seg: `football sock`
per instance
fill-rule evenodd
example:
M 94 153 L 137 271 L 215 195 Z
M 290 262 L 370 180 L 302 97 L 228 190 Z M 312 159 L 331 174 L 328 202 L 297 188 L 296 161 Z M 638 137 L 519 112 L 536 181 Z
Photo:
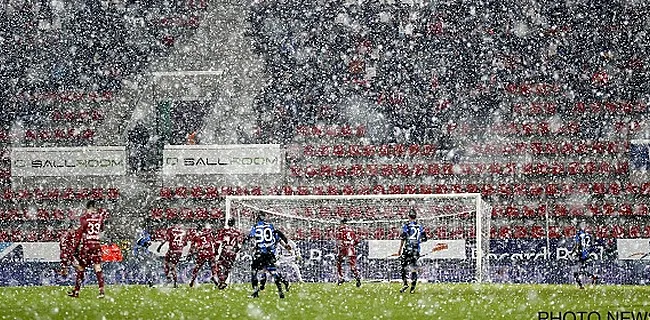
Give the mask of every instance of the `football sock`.
M 76 277 L 74 291 L 79 293 L 81 285 L 83 282 L 85 274 L 85 270 L 76 270 Z
M 105 284 L 103 271 L 97 271 L 96 274 L 98 282 L 99 292 L 103 294 L 104 292 L 104 290 Z

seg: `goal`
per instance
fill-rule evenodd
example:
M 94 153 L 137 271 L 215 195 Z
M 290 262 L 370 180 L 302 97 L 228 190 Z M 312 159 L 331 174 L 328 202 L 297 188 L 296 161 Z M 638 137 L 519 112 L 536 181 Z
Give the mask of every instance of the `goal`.
M 482 198 L 480 194 L 464 193 L 459 194 L 400 194 L 378 195 L 303 195 L 227 196 L 225 200 L 226 218 L 236 218 L 236 227 L 247 233 L 255 223 L 258 212 L 265 212 L 267 220 L 297 244 L 302 258 L 298 262 L 304 281 L 313 282 L 336 282 L 336 230 L 344 217 L 360 239 L 357 247 L 357 267 L 366 281 L 395 281 L 401 278 L 397 254 L 401 227 L 407 220 L 408 211 L 416 210 L 417 220 L 424 228 L 430 240 L 421 244 L 420 279 L 431 282 L 488 282 L 488 260 L 491 208 Z M 232 282 L 248 281 L 250 252 L 243 252 L 233 271 Z M 287 268 L 287 277 L 292 280 L 291 272 Z M 347 276 L 352 277 L 350 270 L 346 270 Z

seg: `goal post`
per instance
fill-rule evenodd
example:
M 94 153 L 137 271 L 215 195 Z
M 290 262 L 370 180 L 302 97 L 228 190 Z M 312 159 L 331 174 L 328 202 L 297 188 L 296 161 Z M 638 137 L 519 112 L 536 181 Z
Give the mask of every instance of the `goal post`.
M 225 219 L 235 218 L 237 228 L 248 233 L 254 224 L 259 212 L 264 212 L 268 221 L 297 243 L 302 257 L 300 262 L 303 280 L 317 282 L 330 282 L 336 280 L 335 258 L 336 254 L 336 230 L 344 217 L 361 240 L 357 246 L 358 267 L 364 279 L 372 281 L 390 281 L 399 279 L 399 262 L 396 255 L 399 246 L 401 226 L 408 221 L 407 215 L 410 210 L 416 210 L 417 220 L 424 228 L 430 241 L 422 243 L 420 265 L 421 279 L 433 282 L 489 282 L 488 260 L 491 208 L 478 193 L 460 193 L 456 194 L 383 194 L 361 195 L 275 195 L 253 196 L 225 196 Z M 247 281 L 248 266 L 245 261 L 240 261 L 233 274 L 233 281 Z M 243 254 L 244 260 L 249 259 L 249 255 Z

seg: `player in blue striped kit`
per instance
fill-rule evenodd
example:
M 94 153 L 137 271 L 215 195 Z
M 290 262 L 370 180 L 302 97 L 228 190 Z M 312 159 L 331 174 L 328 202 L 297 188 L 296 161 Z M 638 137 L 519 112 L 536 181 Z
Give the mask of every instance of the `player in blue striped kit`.
M 411 210 L 408 215 L 410 221 L 404 225 L 403 225 L 401 233 L 401 241 L 398 253 L 401 266 L 401 274 L 403 282 L 403 286 L 400 291 L 402 293 L 406 291 L 409 287 L 407 278 L 407 274 L 410 268 L 411 274 L 411 282 L 410 293 L 414 293 L 417 283 L 418 276 L 417 272 L 418 266 L 418 260 L 420 256 L 420 244 L 427 241 L 427 237 L 423 227 L 415 220 L 417 216 L 415 210 Z
M 589 276 L 592 280 L 592 284 L 596 284 L 599 278 L 591 271 L 592 267 L 591 253 L 594 245 L 592 236 L 586 231 L 586 223 L 582 220 L 578 225 L 578 229 L 574 239 L 574 245 L 572 251 L 571 251 L 576 263 L 573 275 L 580 289 L 584 289 L 583 283 L 580 276 Z
M 154 281 L 154 274 L 153 269 L 155 262 L 153 254 L 149 249 L 152 240 L 151 236 L 146 229 L 143 229 L 133 245 L 133 251 L 132 249 L 134 267 L 139 268 L 144 275 L 146 283 L 151 287 L 153 287 Z
M 288 292 L 289 284 L 277 270 L 275 253 L 278 244 L 283 245 L 288 252 L 291 253 L 291 248 L 284 244 L 288 243 L 288 239 L 278 230 L 272 224 L 265 222 L 265 213 L 259 212 L 257 218 L 257 223 L 250 229 L 249 238 L 254 240 L 254 253 L 251 266 L 251 283 L 254 291 L 250 297 L 258 297 L 260 289 L 258 286 L 258 271 L 269 272 L 275 280 L 276 285 L 278 289 L 279 297 L 284 299 L 284 294 L 282 288 L 282 284 Z

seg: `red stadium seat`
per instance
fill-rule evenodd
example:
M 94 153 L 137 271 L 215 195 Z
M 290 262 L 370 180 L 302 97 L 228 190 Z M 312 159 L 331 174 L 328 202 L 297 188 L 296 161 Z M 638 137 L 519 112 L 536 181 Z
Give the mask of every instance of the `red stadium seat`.
M 209 218 L 210 214 L 208 209 L 206 208 L 200 207 L 195 209 L 195 218 L 200 220 L 204 220 Z
M 363 195 L 367 195 L 371 194 L 371 187 L 367 185 L 359 185 L 357 188 L 357 194 Z
M 526 205 L 522 207 L 521 212 L 522 216 L 527 217 L 535 217 L 537 213 L 537 212 L 534 207 Z
M 407 184 L 405 185 L 404 186 L 404 191 L 402 191 L 406 194 L 416 194 L 418 191 L 417 187 L 414 185 Z
M 225 216 L 224 215 L 223 209 L 216 207 L 211 207 L 209 213 L 210 211 L 210 218 L 213 219 L 221 219 Z
M 191 197 L 191 198 L 196 199 L 200 199 L 204 197 L 204 191 L 202 187 L 200 186 L 195 186 L 191 188 L 191 193 L 190 191 Z
M 61 198 L 65 200 L 74 200 L 75 198 L 75 190 L 72 188 L 65 188 L 63 191 Z
M 176 198 L 180 198 L 182 199 L 187 198 L 189 194 L 188 189 L 188 188 L 184 186 L 180 186 L 175 189 L 174 194 Z
M 13 193 L 11 189 L 8 189 L 4 190 L 2 199 L 5 201 L 11 201 L 13 198 Z
M 120 192 L 118 188 L 108 188 L 107 191 L 106 198 L 110 200 L 114 200 L 119 199 L 120 195 Z
M 509 239 L 513 238 L 513 236 L 512 231 L 510 226 L 501 226 L 498 230 L 497 238 L 502 239 Z
M 151 218 L 154 219 L 159 220 L 163 218 L 163 209 L 153 207 L 155 208 L 151 208 Z
M 572 162 L 567 166 L 567 170 L 568 174 L 573 175 L 581 174 L 583 171 L 582 166 L 583 165 L 578 162 Z
M 175 208 L 166 208 L 165 211 L 165 219 L 169 220 L 177 218 L 178 212 L 179 211 Z
M 433 188 L 431 185 L 425 184 L 421 184 L 419 187 L 419 194 L 432 194 L 433 192 Z
M 513 187 L 513 191 L 514 195 L 518 196 L 522 196 L 527 194 L 528 190 L 528 186 L 525 184 L 514 184 Z
M 340 192 L 337 186 L 335 185 L 328 185 L 327 188 L 327 194 L 330 195 L 340 195 Z
M 448 193 L 448 188 L 446 184 L 437 184 L 433 186 L 433 193 L 436 194 L 444 194 Z
M 625 230 L 621 225 L 613 225 L 611 228 L 611 235 L 612 237 L 617 239 L 626 237 Z
M 625 193 L 629 194 L 630 195 L 635 195 L 639 193 L 639 187 L 633 183 L 627 182 L 624 187 Z
M 262 195 L 262 188 L 259 186 L 252 186 L 250 189 L 250 195 L 252 195 L 257 196 Z
M 641 227 L 637 225 L 631 225 L 628 231 L 628 237 L 631 238 L 641 238 L 642 236 Z
M 75 199 L 80 200 L 85 200 L 90 199 L 91 192 L 90 189 L 86 188 L 81 188 L 77 190 L 75 194 Z
M 179 210 L 179 218 L 185 220 L 191 220 L 194 218 L 194 214 L 192 209 L 190 208 L 184 207 Z
M 542 194 L 544 191 L 544 189 L 541 184 L 535 183 L 536 184 L 531 184 L 529 187 L 529 194 L 536 197 L 542 195 Z
M 160 190 L 159 195 L 161 199 L 170 199 L 173 197 L 171 188 L 166 187 L 162 187 Z
M 552 196 L 557 194 L 558 192 L 558 185 L 554 183 L 549 183 L 551 184 L 547 184 L 545 188 L 545 194 L 549 196 Z
M 496 218 L 504 216 L 504 208 L 500 206 L 494 206 L 492 207 L 491 216 L 494 218 Z
M 405 163 L 396 165 L 395 169 L 400 176 L 407 177 L 411 175 L 411 170 L 408 164 L 403 164 Z
M 601 238 L 602 239 L 607 238 L 611 238 L 612 235 L 610 231 L 610 227 L 606 225 L 600 225 L 596 227 L 595 233 L 597 238 Z
M 309 195 L 310 193 L 309 187 L 308 186 L 300 185 L 302 186 L 298 186 L 296 191 L 298 195 Z M 345 191 L 345 188 L 344 189 Z
M 618 210 L 621 216 L 632 216 L 633 214 L 633 208 L 631 204 L 629 203 L 623 203 L 619 205 L 619 209 Z
M 385 164 L 381 166 L 381 170 L 380 172 L 381 176 L 385 177 L 389 177 L 393 176 L 393 166 L 389 164 Z
M 546 235 L 545 231 L 543 227 L 538 225 L 535 225 L 531 227 L 530 232 L 530 237 L 534 239 L 538 239 L 546 237 Z
M 385 189 L 383 185 L 374 185 L 372 189 L 372 194 L 386 194 Z
M 514 218 L 515 217 L 520 217 L 520 212 L 518 207 L 510 205 L 505 208 L 505 216 L 508 217 Z
M 633 214 L 639 216 L 644 216 L 648 215 L 648 209 L 647 205 L 643 204 L 638 204 L 634 207 L 634 211 Z
M 402 186 L 400 185 L 390 185 L 388 189 L 388 193 L 391 194 L 401 194 L 402 192 Z
M 464 193 L 465 191 L 464 185 L 460 184 L 454 184 L 450 185 L 451 192 L 456 193 Z
M 605 184 L 603 183 L 593 183 L 592 186 L 593 193 L 597 195 L 602 195 L 606 193 L 607 192 L 607 188 Z
M 528 230 L 525 226 L 517 225 L 519 226 L 514 226 L 513 237 L 516 239 L 523 239 L 528 237 Z
M 565 238 L 572 238 L 576 233 L 576 227 L 574 226 L 565 226 L 562 230 L 562 236 Z

